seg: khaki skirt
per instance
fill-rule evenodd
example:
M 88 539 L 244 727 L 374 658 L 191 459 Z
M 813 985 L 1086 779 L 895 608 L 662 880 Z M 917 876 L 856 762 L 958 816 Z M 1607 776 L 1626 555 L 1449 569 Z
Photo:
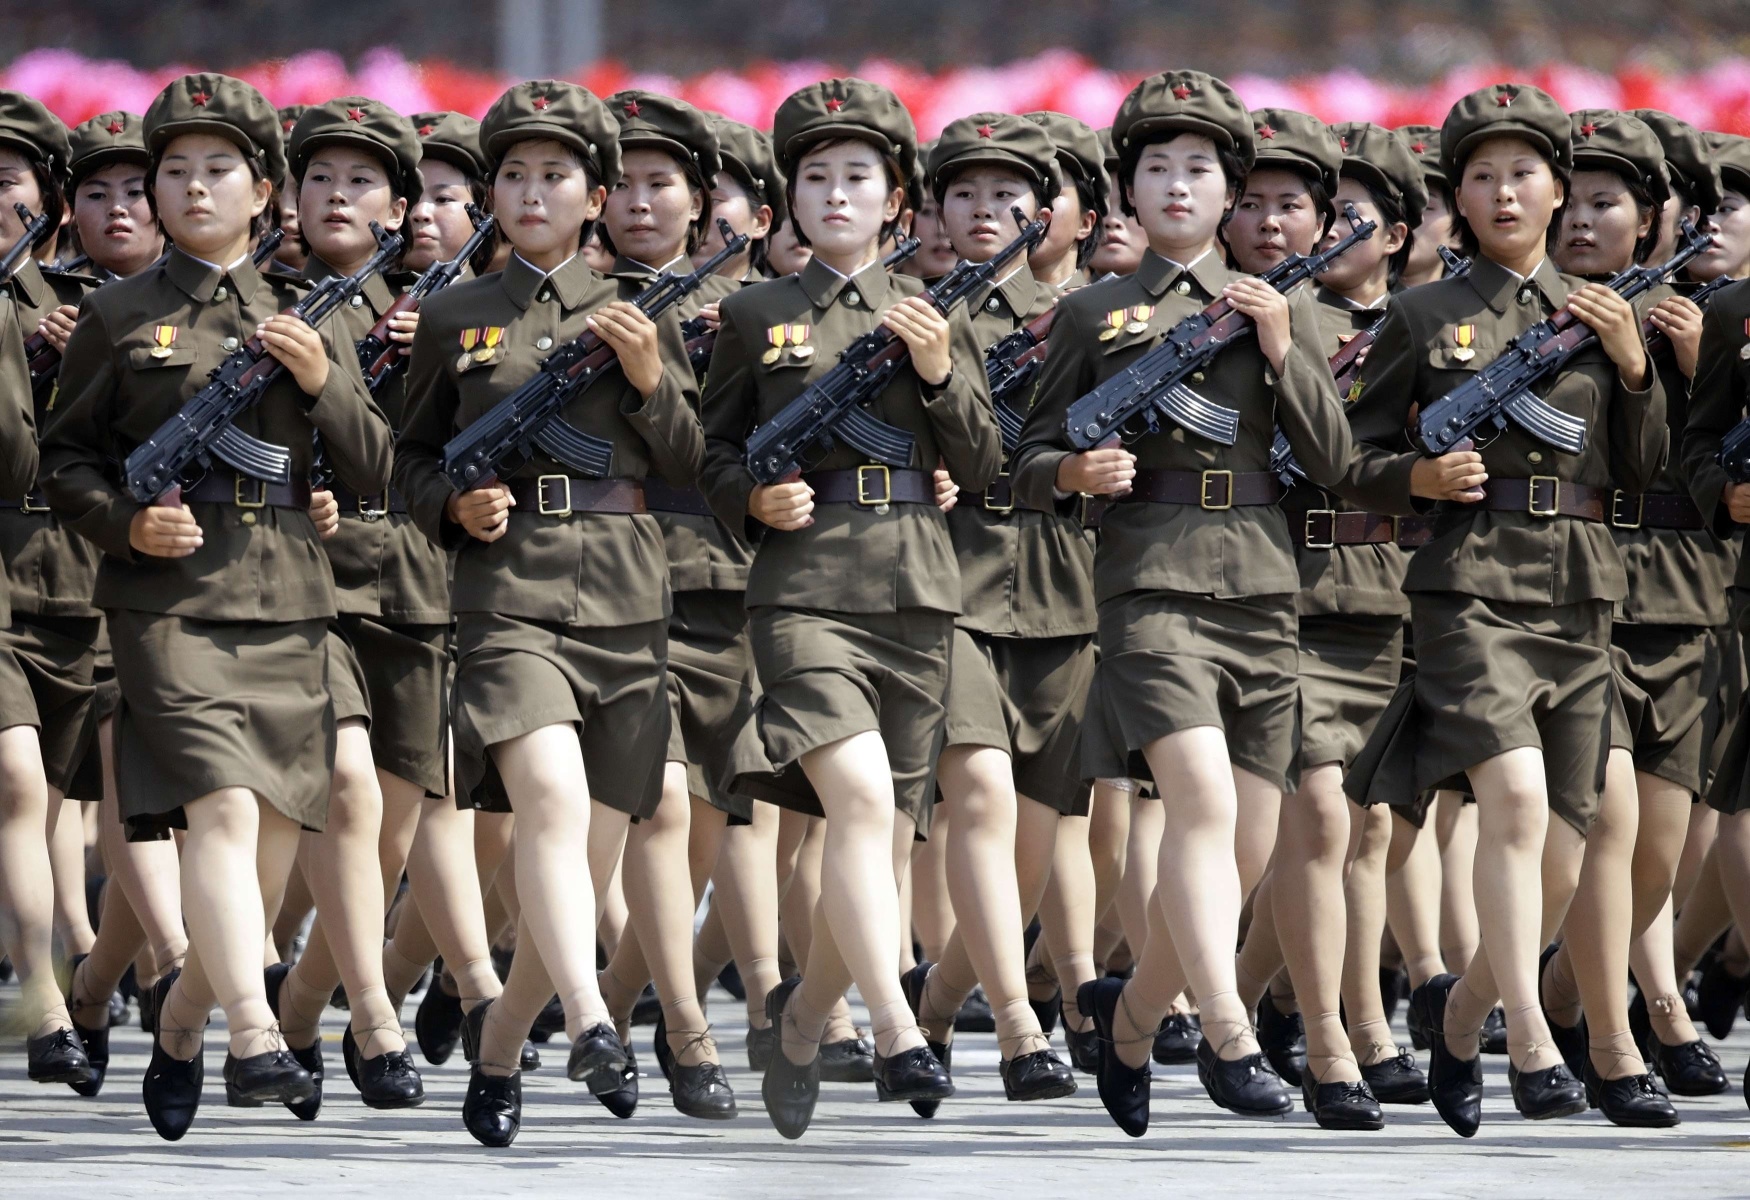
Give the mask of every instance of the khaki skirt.
M 458 804 L 493 811 L 512 811 L 489 750 L 496 744 L 554 724 L 569 724 L 577 731 L 591 798 L 637 819 L 653 815 L 659 802 L 669 734 L 669 710 L 666 691 L 667 620 L 621 626 L 581 627 L 489 613 L 461 613 L 456 622 L 457 663 L 454 694 Z
M 337 722 L 356 717 L 368 721 L 374 766 L 420 787 L 430 796 L 441 797 L 449 794 L 449 692 L 451 681 L 448 626 L 435 624 L 392 624 L 361 614 L 340 614 L 330 626 L 330 647 L 337 663 L 334 691 Z
M 1043 638 L 996 637 L 955 628 L 947 709 L 946 746 L 990 746 L 1010 755 L 1017 792 L 1064 815 L 1087 816 L 1092 789 L 1080 776 L 1080 732 L 1095 668 L 1094 638 L 1090 635 Z
M 818 799 L 797 765 L 807 752 L 860 733 L 877 731 L 884 741 L 891 769 L 896 807 L 915 822 L 919 836 L 927 834 L 935 789 L 934 770 L 945 732 L 953 626 L 951 614 L 927 610 L 866 614 L 761 606 L 750 609 L 751 645 L 763 691 L 756 701 L 757 726 L 769 761 L 781 774 L 778 786 L 754 792 L 763 798 L 811 815 L 825 815 Z
M 1110 598 L 1099 606 L 1099 662 L 1095 671 L 1082 732 L 1082 778 L 1153 779 L 1142 749 L 1160 738 L 1194 727 L 1216 727 L 1224 732 L 1231 762 L 1285 791 L 1293 791 L 1299 738 L 1297 617 L 1292 593 L 1231 599 L 1168 591 L 1136 591 Z M 1163 798 L 1171 799 L 1171 781 L 1158 781 Z
M 743 592 L 722 590 L 692 590 L 676 592 L 669 632 L 667 689 L 671 714 L 667 761 L 687 764 L 689 791 L 728 815 L 731 825 L 751 822 L 753 797 L 734 790 L 737 777 L 770 771 L 754 718 L 757 688 Z
M 281 813 L 308 829 L 319 830 L 325 825 L 335 752 L 335 731 L 325 619 L 290 622 L 221 622 L 119 609 L 107 612 L 122 700 L 115 717 L 116 769 L 120 814 L 134 841 L 163 836 L 168 829 L 187 827 L 183 806 L 222 787 L 247 787 Z
M 60 617 L 14 612 L 12 627 L 0 631 L 0 728 L 27 725 L 37 728 L 47 782 L 63 795 L 92 802 L 101 799 L 101 774 L 94 791 L 79 770 L 88 752 L 95 753 L 95 648 L 101 632 L 101 617 Z
M 1719 655 L 1714 630 L 1704 627 L 1621 623 L 1613 625 L 1610 653 L 1618 702 L 1614 705 L 1611 745 L 1631 751 L 1637 769 L 1682 786 L 1694 794 L 1700 792 L 1709 758 L 1707 708 L 1719 688 Z

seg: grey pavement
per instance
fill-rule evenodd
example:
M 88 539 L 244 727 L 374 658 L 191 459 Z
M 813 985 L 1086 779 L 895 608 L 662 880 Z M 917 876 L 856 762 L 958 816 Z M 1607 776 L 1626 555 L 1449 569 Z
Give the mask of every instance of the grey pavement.
M 877 1104 L 870 1086 L 826 1084 L 814 1125 L 799 1143 L 784 1142 L 767 1123 L 744 1053 L 741 1005 L 715 990 L 710 1004 L 742 1115 L 717 1125 L 676 1115 L 650 1053 L 650 1028 L 636 1030 L 644 1100 L 633 1119 L 619 1122 L 563 1074 L 564 1044 L 550 1043 L 543 1068 L 525 1077 L 525 1120 L 519 1140 L 506 1150 L 485 1150 L 465 1134 L 458 1115 L 467 1075 L 458 1055 L 446 1067 L 424 1067 L 428 1100 L 417 1110 L 384 1114 L 364 1109 L 344 1077 L 338 1043 L 346 1014 L 327 1013 L 328 1099 L 318 1122 L 303 1125 L 282 1110 L 225 1108 L 219 1070 L 223 1057 L 222 1020 L 208 1033 L 206 1100 L 194 1129 L 180 1144 L 159 1141 L 145 1118 L 138 1091 L 150 1044 L 134 1022 L 113 1034 L 109 1082 L 96 1100 L 28 1082 L 16 1042 L 0 1056 L 0 1197 L 215 1196 L 370 1196 L 385 1200 L 450 1200 L 490 1194 L 677 1200 L 755 1197 L 984 1197 L 1247 1196 L 1384 1198 L 1653 1195 L 1709 1198 L 1750 1194 L 1750 1116 L 1740 1089 L 1750 1042 L 1744 1027 L 1719 1049 L 1734 1086 L 1720 1097 L 1678 1101 L 1685 1123 L 1667 1131 L 1617 1130 L 1596 1113 L 1532 1126 L 1512 1112 L 1502 1058 L 1486 1058 L 1485 1124 L 1472 1142 L 1454 1137 L 1427 1105 L 1387 1108 L 1388 1128 L 1376 1133 L 1324 1133 L 1303 1111 L 1276 1122 L 1241 1121 L 1211 1106 L 1189 1067 L 1155 1068 L 1152 1128 L 1142 1140 L 1121 1135 L 1100 1107 L 1091 1077 L 1068 1100 L 1020 1105 L 1003 1101 L 994 1037 L 962 1034 L 955 1046 L 956 1095 L 928 1122 L 902 1104 Z M 10 984 L 0 991 L 0 1007 L 17 998 Z

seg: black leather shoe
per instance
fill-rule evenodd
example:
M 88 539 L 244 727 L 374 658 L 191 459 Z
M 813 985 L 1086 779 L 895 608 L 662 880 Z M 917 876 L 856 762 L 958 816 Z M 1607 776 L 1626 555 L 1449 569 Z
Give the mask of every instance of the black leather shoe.
M 470 1069 L 469 1081 L 462 1108 L 463 1124 L 470 1134 L 483 1145 L 496 1148 L 509 1146 L 519 1132 L 522 1109 L 521 1072 L 502 1077 L 486 1075 L 475 1063 Z
M 463 1011 L 459 996 L 450 995 L 443 988 L 440 976 L 435 976 L 417 1008 L 415 1026 L 416 1041 L 423 1055 L 431 1065 L 443 1065 L 452 1056 L 459 1042 Z
M 635 1002 L 631 1017 L 631 1024 L 637 1026 L 654 1024 L 662 1012 L 662 1004 L 652 984 L 647 984 Z
M 1141 1137 L 1147 1130 L 1150 1115 L 1149 1094 L 1150 1069 L 1146 1062 L 1141 1067 L 1130 1067 L 1118 1057 L 1113 1031 L 1117 1009 L 1125 982 L 1113 976 L 1082 984 L 1078 989 L 1077 1001 L 1079 1011 L 1093 1019 L 1092 1029 L 1080 1036 L 1093 1042 L 1095 1048 L 1097 1089 L 1103 1105 L 1118 1127 L 1130 1137 Z M 1065 1032 L 1070 1033 L 1066 1019 Z
M 1650 1073 L 1646 1073 L 1609 1080 L 1599 1078 L 1589 1056 L 1585 1064 L 1584 1089 L 1588 1103 L 1599 1110 L 1615 1125 L 1626 1127 L 1665 1128 L 1678 1125 L 1681 1119 L 1676 1109 Z
M 994 1015 L 984 989 L 980 985 L 975 987 L 953 1020 L 953 1031 L 960 1033 L 994 1033 L 996 1029 Z
M 1396 1055 L 1373 1065 L 1361 1066 L 1361 1074 L 1375 1097 L 1381 1104 L 1420 1104 L 1429 1101 L 1429 1087 L 1427 1078 L 1419 1067 L 1411 1051 L 1401 1048 Z
M 769 1026 L 763 1029 L 755 1028 L 750 1026 L 746 1035 L 746 1047 L 749 1071 L 762 1074 L 769 1064 L 772 1054 L 776 1052 L 778 1041 L 778 1032 L 776 1026 Z
M 277 1050 L 239 1059 L 227 1052 L 223 1073 L 227 1104 L 232 1107 L 259 1107 L 270 1102 L 289 1104 L 308 1100 L 315 1089 L 308 1073 L 288 1050 Z
M 817 1056 L 821 1081 L 865 1084 L 873 1081 L 873 1050 L 859 1031 L 858 1036 L 831 1043 L 823 1043 Z M 778 1042 L 774 1042 L 774 1056 L 777 1052 Z
M 718 974 L 716 981 L 726 992 L 739 1002 L 746 1003 L 746 988 L 735 962 L 731 959 Z
M 1427 1035 L 1431 1057 L 1428 1077 L 1430 1098 L 1444 1121 L 1462 1137 L 1474 1137 L 1480 1125 L 1483 1087 L 1479 1053 L 1468 1059 L 1459 1059 L 1448 1050 L 1443 1033 L 1444 1016 L 1447 999 L 1459 978 L 1450 974 L 1439 974 L 1411 992 L 1410 1006 Z
M 14 973 L 14 969 L 9 957 L 0 956 L 0 984 L 6 983 L 12 980 Z
M 620 1119 L 629 1119 L 636 1111 L 640 1098 L 639 1072 L 634 1053 L 628 1048 L 625 1065 L 618 1077 L 618 1085 L 609 1091 L 597 1094 L 596 1098 L 611 1114 Z
M 902 991 L 915 1017 L 921 1017 L 921 1008 L 929 972 L 933 964 L 927 961 L 922 961 L 901 976 Z M 951 1043 L 926 1039 L 927 1048 L 946 1072 L 951 1058 Z M 910 1101 L 916 1114 L 926 1119 L 933 1118 L 939 1108 L 940 1098 L 921 1097 Z M 878 1094 L 881 1090 L 881 1060 L 877 1055 L 873 1065 Z M 879 1099 L 889 1099 L 884 1094 Z
M 79 1084 L 87 1080 L 92 1070 L 91 1065 L 78 1035 L 71 1028 L 57 1030 L 39 1037 L 26 1039 L 28 1078 L 34 1082 L 50 1084 L 58 1083 Z
M 675 1109 L 685 1116 L 703 1120 L 727 1120 L 735 1118 L 738 1112 L 735 1096 L 720 1065 L 711 1061 L 694 1066 L 676 1064 L 669 1084 Z
M 1283 1014 L 1267 994 L 1258 1006 L 1258 1038 L 1261 1049 L 1280 1078 L 1290 1086 L 1299 1086 L 1306 1069 L 1306 1041 L 1304 1021 L 1299 1011 Z
M 467 1011 L 459 1028 L 459 1038 L 465 1061 L 471 1064 L 478 1063 L 484 1021 L 492 1004 L 496 1002 L 496 998 L 483 1000 L 472 1009 Z
M 1510 1064 L 1508 1074 L 1514 1105 L 1521 1115 L 1530 1120 L 1548 1120 L 1586 1112 L 1587 1102 L 1585 1090 L 1564 1064 L 1536 1071 L 1520 1072 Z
M 1304 1108 L 1314 1115 L 1317 1124 L 1322 1128 L 1332 1130 L 1379 1130 L 1385 1126 L 1380 1104 L 1366 1082 L 1313 1083 L 1309 1073 L 1301 1084 Z
M 79 966 L 89 957 L 85 953 L 72 957 L 66 1001 L 73 1030 L 89 1064 L 89 1069 L 81 1079 L 68 1083 L 78 1095 L 89 1098 L 99 1094 L 103 1085 L 109 1061 L 109 1030 L 112 1025 L 125 1018 L 125 1000 L 122 1001 L 122 1014 L 119 1018 L 115 1015 L 114 1002 L 121 998 L 119 992 L 112 993 L 106 1009 L 107 1023 L 102 1027 L 86 1028 L 73 1015 L 77 1009 L 74 1000 Z
M 302 1048 L 288 1047 L 295 1061 L 310 1075 L 313 1087 L 311 1095 L 305 1100 L 287 1103 L 286 1107 L 297 1118 L 304 1121 L 314 1121 L 319 1114 L 323 1101 L 323 1086 L 325 1075 L 325 1065 L 320 1040 L 307 1047 Z
M 809 1126 L 819 1097 L 822 1055 L 818 1054 L 806 1065 L 796 1065 L 784 1054 L 780 1045 L 774 1052 L 762 1080 L 761 1092 L 768 1117 L 779 1134 L 789 1140 L 799 1139 Z M 766 1014 L 774 1029 L 780 1029 L 783 1009 L 790 995 L 801 982 L 800 977 L 792 977 L 774 988 L 765 999 Z
M 877 1054 L 874 1059 L 874 1079 L 878 1100 L 883 1102 L 904 1101 L 911 1103 L 920 1116 L 933 1116 L 940 1101 L 953 1095 L 955 1090 L 948 1069 L 927 1045 L 912 1048 L 887 1058 Z M 921 1106 L 925 1103 L 930 1104 L 927 1112 Z
M 1152 1050 L 1153 1061 L 1163 1065 L 1178 1065 L 1194 1063 L 1196 1059 L 1196 1047 L 1202 1040 L 1200 1018 L 1196 1014 L 1170 1013 L 1164 1020 L 1155 1037 Z
M 1489 1013 L 1479 1034 L 1479 1045 L 1481 1053 L 1498 1056 L 1508 1055 L 1508 1037 L 1504 1009 L 1500 1006 L 1495 1006 Z
M 1545 948 L 1540 956 L 1537 980 L 1540 1007 L 1556 1047 L 1573 1078 L 1577 1080 L 1582 1076 L 1588 1056 L 1588 1036 L 1584 1015 L 1577 1024 L 1570 1026 L 1557 1023 L 1543 1003 L 1543 982 L 1548 965 L 1559 949 L 1553 945 Z
M 1715 1040 L 1724 1040 L 1729 1036 L 1750 990 L 1750 977 L 1733 975 L 1725 966 L 1723 957 L 1715 955 L 1703 967 L 1697 990 L 1697 1014 Z
M 1072 1095 L 1078 1090 L 1074 1072 L 1049 1049 L 1019 1055 L 1013 1059 L 999 1059 L 999 1069 L 1007 1100 L 1020 1102 L 1061 1098 Z
M 667 1042 L 666 1015 L 660 1015 L 656 1024 L 653 1039 L 653 1050 L 660 1070 L 665 1079 L 671 1084 L 671 1091 L 674 1078 L 675 1058 Z
M 142 1097 L 149 1120 L 160 1137 L 168 1141 L 179 1141 L 191 1126 L 199 1107 L 204 1079 L 203 1055 L 198 1052 L 192 1060 L 178 1060 L 169 1055 L 154 1035 L 150 1061 L 142 1083 Z
M 418 1107 L 425 1098 L 422 1079 L 410 1053 L 405 1049 L 398 1051 L 390 1051 L 369 1059 L 355 1056 L 357 1071 L 354 1080 L 364 1105 L 382 1111 Z M 353 1044 L 355 1040 L 349 1027 L 344 1038 L 345 1044 Z
M 1050 998 L 1043 1000 L 1033 1000 L 1030 995 L 1027 1002 L 1033 1010 L 1044 1034 L 1049 1037 L 1056 1027 L 1061 1003 L 1061 992 L 1057 991 Z
M 621 1085 L 622 1076 L 628 1060 L 627 1050 L 610 1024 L 600 1023 L 585 1030 L 573 1045 L 568 1059 L 567 1078 L 574 1082 L 584 1082 L 591 1093 L 596 1095 L 615 1090 Z
M 1060 1007 L 1062 1018 L 1062 1029 L 1070 1062 L 1078 1071 L 1096 1076 L 1100 1068 L 1100 1044 L 1096 1024 L 1091 1024 L 1084 1030 L 1077 1031 L 1072 1025 L 1067 1015 L 1067 1010 Z M 1092 1015 L 1081 1010 L 1079 1016 L 1085 1020 Z M 1124 980 L 1113 976 L 1121 986 Z M 1078 989 L 1078 997 L 1087 986 L 1083 985 L 1082 989 Z
M 545 1044 L 555 1036 L 563 1036 L 566 1026 L 564 1010 L 556 994 L 547 1003 L 536 1017 L 531 1027 L 530 1040 L 539 1044 Z
M 1199 1078 L 1211 1100 L 1219 1106 L 1241 1116 L 1272 1117 L 1285 1115 L 1293 1109 L 1291 1094 L 1272 1067 L 1262 1050 L 1232 1061 L 1220 1059 L 1211 1043 L 1206 1039 L 1198 1046 L 1197 1057 Z
M 1653 1051 L 1647 1063 L 1663 1080 L 1670 1093 L 1687 1097 L 1696 1097 L 1720 1094 L 1728 1089 L 1729 1081 L 1714 1051 L 1699 1039 L 1676 1046 L 1667 1046 L 1654 1037 Z
M 155 985 L 142 991 L 139 998 L 139 1026 L 142 1032 L 152 1036 L 156 1036 L 156 1024 L 160 1000 Z
M 524 1072 L 533 1072 L 541 1067 L 542 1061 L 539 1051 L 531 1041 L 525 1040 L 519 1055 L 519 1068 Z
M 1430 1039 L 1422 1021 L 1421 1013 L 1413 1002 L 1415 989 L 1412 989 L 1410 1000 L 1406 1005 L 1405 1016 L 1406 1029 L 1410 1037 L 1412 1049 L 1416 1051 L 1428 1051 L 1430 1047 Z

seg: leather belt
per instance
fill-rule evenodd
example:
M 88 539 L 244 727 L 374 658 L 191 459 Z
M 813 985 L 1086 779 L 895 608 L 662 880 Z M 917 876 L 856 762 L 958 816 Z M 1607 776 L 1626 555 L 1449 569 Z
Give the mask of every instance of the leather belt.
M 576 479 L 563 475 L 541 475 L 535 480 L 510 480 L 509 491 L 522 512 L 564 519 L 577 513 L 640 514 L 647 512 L 643 481 L 635 479 Z
M 1398 518 L 1366 512 L 1310 509 L 1298 524 L 1290 513 L 1290 532 L 1296 544 L 1309 549 L 1329 549 L 1336 546 L 1393 543 L 1409 549 L 1419 546 L 1432 539 L 1433 521 L 1425 517 Z
M 384 493 L 361 495 L 337 485 L 330 489 L 335 498 L 342 516 L 352 516 L 368 521 L 378 520 L 392 513 L 406 515 L 408 510 L 404 497 L 393 488 Z
M 1613 528 L 1624 529 L 1644 528 L 1700 531 L 1708 527 L 1699 509 L 1689 496 L 1681 494 L 1636 494 L 1617 489 L 1611 492 L 1608 521 Z
M 1563 516 L 1603 522 L 1610 507 L 1611 491 L 1560 480 L 1553 476 L 1533 476 L 1527 479 L 1507 478 L 1492 479 L 1484 485 L 1485 498 L 1478 507 L 1494 511 L 1520 512 L 1539 517 Z
M 311 499 L 311 490 L 306 480 L 294 480 L 288 484 L 267 483 L 231 471 L 212 471 L 195 484 L 182 487 L 181 499 L 185 503 L 197 502 L 227 504 L 244 509 L 277 508 L 308 509 Z
M 1027 506 L 1018 504 L 1012 489 L 1010 477 L 1006 469 L 986 488 L 981 491 L 968 493 L 962 500 L 976 505 L 987 511 L 1000 514 L 1012 513 L 1017 507 L 1026 508 Z
M 0 499 L 0 510 L 13 510 L 28 513 L 47 513 L 52 510 L 44 494 L 40 490 L 34 488 L 21 500 Z
M 1416 548 L 1427 543 L 1433 537 L 1434 523 L 1433 517 L 1415 516 L 1396 519 L 1398 546 L 1406 548 Z
M 677 488 L 657 478 L 649 478 L 644 481 L 645 503 L 649 511 L 685 514 L 708 517 L 714 515 L 703 494 L 696 488 Z
M 936 501 L 933 475 L 920 470 L 891 468 L 877 464 L 852 469 L 805 472 L 800 478 L 813 489 L 815 503 L 847 503 L 885 513 L 891 504 L 905 503 L 934 505 Z
M 1137 472 L 1131 491 L 1115 498 L 1117 503 L 1149 502 L 1153 503 L 1195 505 L 1207 511 L 1223 511 L 1236 507 L 1269 505 L 1281 500 L 1285 490 L 1278 476 L 1271 472 L 1237 472 L 1217 469 L 1198 471 L 1151 469 Z

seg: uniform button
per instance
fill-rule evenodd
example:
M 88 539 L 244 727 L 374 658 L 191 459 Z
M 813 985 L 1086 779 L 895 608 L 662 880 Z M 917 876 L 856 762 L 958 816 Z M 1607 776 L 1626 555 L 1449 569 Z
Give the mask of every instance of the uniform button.
M 860 303 L 861 298 L 859 293 L 854 291 L 847 291 L 844 295 L 845 303 L 852 305 Z
M 1527 459 L 1530 464 L 1535 465 L 1541 464 L 1543 460 L 1543 456 L 1540 451 L 1532 450 L 1527 455 Z
M 538 296 L 538 300 L 543 303 L 550 302 L 552 298 L 552 292 L 548 289 L 543 289 Z
M 994 314 L 1000 310 L 1000 301 L 994 296 L 987 301 L 986 310 Z
M 254 525 L 257 521 L 257 515 L 253 512 L 244 512 L 241 517 L 242 523 L 246 525 Z
M 360 295 L 355 294 L 350 300 L 350 305 L 355 308 L 361 307 L 364 302 L 364 298 Z
M 1519 302 L 1523 304 L 1530 304 L 1534 295 L 1530 288 L 1525 288 L 1520 291 L 1518 297 Z
M 1190 283 L 1185 280 L 1180 280 L 1175 286 L 1175 291 L 1181 295 L 1189 295 L 1191 288 Z
M 214 291 L 212 298 L 213 302 L 221 302 L 227 299 L 229 294 L 227 289 L 223 286 L 219 286 Z
M 1204 382 L 1205 378 L 1204 372 L 1200 371 L 1192 372 L 1191 381 L 1199 383 Z
M 235 352 L 239 348 L 240 342 L 238 338 L 234 336 L 227 336 L 220 344 L 220 348 L 227 353 Z
M 544 335 L 537 339 L 535 345 L 538 350 L 543 351 L 549 350 L 553 344 L 553 339 L 548 336 Z

